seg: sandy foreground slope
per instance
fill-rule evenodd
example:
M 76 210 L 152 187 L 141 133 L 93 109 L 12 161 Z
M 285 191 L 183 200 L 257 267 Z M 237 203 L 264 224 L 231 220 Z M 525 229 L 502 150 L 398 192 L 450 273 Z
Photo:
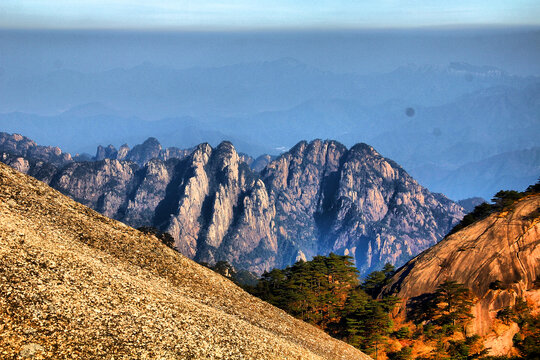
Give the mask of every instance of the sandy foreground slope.
M 330 337 L 321 331 L 289 316 L 284 312 L 251 296 L 228 280 L 197 264 L 163 245 L 156 239 L 90 210 L 38 181 L 0 163 L 0 359 L 13 359 L 25 357 L 56 359 L 370 359 L 366 355 L 346 344 Z

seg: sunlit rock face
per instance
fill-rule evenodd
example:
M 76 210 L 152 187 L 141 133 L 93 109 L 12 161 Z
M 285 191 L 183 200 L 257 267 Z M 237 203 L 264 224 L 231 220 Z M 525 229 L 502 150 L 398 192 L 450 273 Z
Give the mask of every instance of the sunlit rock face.
M 383 290 L 383 294 L 394 294 L 402 299 L 401 313 L 405 315 L 409 303 L 425 294 L 432 293 L 443 281 L 452 280 L 464 284 L 472 291 L 475 299 L 475 305 L 472 310 L 474 317 L 467 331 L 482 336 L 486 347 L 494 355 L 507 355 L 513 345 L 512 338 L 518 330 L 517 324 L 513 323 L 506 324 L 497 319 L 497 313 L 505 307 L 515 305 L 517 297 L 523 297 L 536 314 L 540 309 L 540 290 L 537 285 L 540 271 L 540 194 L 525 197 L 503 212 L 493 214 L 447 237 L 436 245 L 410 261 L 397 272 L 389 284 Z M 492 286 L 496 282 L 501 284 L 496 287 Z
M 309 258 L 318 254 L 328 252 L 328 247 L 323 244 L 324 239 L 321 232 L 322 228 L 319 224 L 321 219 L 319 210 L 326 201 L 325 196 L 329 196 L 328 192 L 336 189 L 336 184 L 327 184 L 332 180 L 340 165 L 340 160 L 347 150 L 344 146 L 336 142 L 324 142 L 317 140 L 310 143 L 301 142 L 267 166 L 260 175 L 267 186 L 271 201 L 276 205 L 276 222 L 278 241 L 290 250 L 279 253 L 282 266 L 295 261 L 299 250 Z
M 73 162 L 46 169 L 23 156 L 3 161 L 12 166 L 43 180 L 62 192 L 108 216 L 136 227 L 150 224 L 174 236 L 176 249 L 191 258 L 210 263 L 224 259 L 237 267 L 261 273 L 274 267 L 285 267 L 300 259 L 309 259 L 316 255 L 333 252 L 352 256 L 362 274 L 381 267 L 387 262 L 400 265 L 441 239 L 463 215 L 463 209 L 442 195 L 431 193 L 420 185 L 395 163 L 383 157 L 367 144 L 359 144 L 349 149 L 335 141 L 300 142 L 289 151 L 274 159 L 266 158 L 268 164 L 260 171 L 252 170 L 246 161 L 248 157 L 238 154 L 232 143 L 224 142 L 215 148 L 203 143 L 190 152 L 172 148 L 164 150 L 156 139 L 150 139 L 130 150 L 125 146 L 117 149 L 99 148 L 96 157 L 104 160 L 89 162 Z

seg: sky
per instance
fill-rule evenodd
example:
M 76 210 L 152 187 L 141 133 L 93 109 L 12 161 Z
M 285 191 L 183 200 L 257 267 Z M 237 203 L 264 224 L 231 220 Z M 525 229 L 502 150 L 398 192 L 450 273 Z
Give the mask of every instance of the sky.
M 130 29 L 153 30 L 182 29 L 206 30 L 269 29 L 317 29 L 388 28 L 447 26 L 451 27 L 470 26 L 540 26 L 540 1 L 536 0 L 333 0 L 232 0 L 225 1 L 213 0 L 0 0 L 0 28 L 21 29 Z

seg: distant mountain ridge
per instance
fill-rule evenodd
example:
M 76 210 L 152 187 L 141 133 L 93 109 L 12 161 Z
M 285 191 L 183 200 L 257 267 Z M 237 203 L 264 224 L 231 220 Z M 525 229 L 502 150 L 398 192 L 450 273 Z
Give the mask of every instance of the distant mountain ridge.
M 442 189 L 439 174 L 453 171 L 467 164 L 479 162 L 499 154 L 540 147 L 536 134 L 540 132 L 540 78 L 514 76 L 496 68 L 459 63 L 445 65 L 408 65 L 387 73 L 370 75 L 344 74 L 328 72 L 288 59 L 217 67 L 180 70 L 148 64 L 95 74 L 73 73 L 64 69 L 40 80 L 32 78 L 0 82 L 0 93 L 5 94 L 2 104 L 8 105 L 20 96 L 22 102 L 5 109 L 12 112 L 0 114 L 0 129 L 7 132 L 25 134 L 41 144 L 54 145 L 73 153 L 92 153 L 97 145 L 130 143 L 141 143 L 149 137 L 156 137 L 167 147 L 192 148 L 205 141 L 215 147 L 224 140 L 232 141 L 238 151 L 257 157 L 263 154 L 278 155 L 303 139 L 326 138 L 334 139 L 350 147 L 359 142 L 369 143 L 410 171 L 418 181 L 435 191 L 442 192 L 455 199 L 474 196 L 490 197 L 494 189 L 484 189 L 481 177 L 468 182 L 466 189 Z M 520 188 L 522 181 L 509 179 L 508 187 Z M 42 101 L 46 107 L 56 107 L 54 111 L 41 111 L 37 103 Z M 515 174 L 524 181 L 530 169 L 521 168 L 522 174 Z M 66 96 L 58 99 L 60 92 L 66 90 Z M 18 86 L 25 89 L 17 96 Z
M 86 162 L 70 162 L 60 167 L 14 155 L 5 155 L 3 161 L 47 183 L 78 201 L 108 216 L 136 227 L 151 225 L 168 232 L 175 238 L 175 245 L 185 256 L 209 263 L 225 260 L 237 267 L 261 273 L 274 267 L 284 267 L 298 260 L 332 252 L 352 255 L 362 274 L 379 268 L 387 262 L 401 264 L 442 238 L 464 215 L 462 208 L 440 194 L 433 194 L 421 186 L 393 161 L 386 159 L 366 144 L 358 144 L 349 149 L 335 141 L 300 142 L 288 152 L 273 160 L 258 174 L 249 168 L 248 159 L 239 155 L 231 143 L 225 141 L 215 148 L 207 144 L 198 145 L 189 155 L 180 158 L 160 159 L 163 151 L 155 139 L 150 139 L 140 147 L 150 152 L 130 150 L 138 155 L 130 161 L 106 158 L 100 161 Z
M 455 198 L 462 198 L 479 194 L 495 193 L 501 189 L 514 189 L 523 190 L 530 184 L 535 182 L 540 176 L 540 147 L 532 147 L 532 148 L 501 153 L 487 158 L 480 161 L 468 163 L 454 170 L 446 172 L 440 172 L 443 176 L 438 180 L 431 181 L 428 186 L 432 189 L 444 189 Z M 477 192 L 473 193 L 470 188 L 476 188 Z
M 536 80 L 510 75 L 497 68 L 477 66 L 464 63 L 451 63 L 445 66 L 419 65 L 402 66 L 391 72 L 372 75 L 344 74 L 322 70 L 291 58 L 284 58 L 268 61 L 251 62 L 215 67 L 197 67 L 182 69 L 145 63 L 129 68 L 118 68 L 95 73 L 85 73 L 62 68 L 41 76 L 19 76 L 0 83 L 0 89 L 5 95 L 0 111 L 26 111 L 43 114 L 56 113 L 71 106 L 96 102 L 106 104 L 126 116 L 135 116 L 152 119 L 181 115 L 206 116 L 210 115 L 231 116 L 289 108 L 310 99 L 351 98 L 362 98 L 362 105 L 373 105 L 394 98 L 412 102 L 423 98 L 423 105 L 439 105 L 462 94 L 496 85 L 521 86 Z M 223 93 L 222 89 L 228 89 L 228 93 Z M 40 91 L 47 88 L 46 94 Z

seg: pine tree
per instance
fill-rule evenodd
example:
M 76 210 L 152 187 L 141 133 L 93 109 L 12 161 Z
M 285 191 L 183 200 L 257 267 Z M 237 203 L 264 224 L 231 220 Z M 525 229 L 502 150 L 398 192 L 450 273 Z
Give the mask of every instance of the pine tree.
M 435 294 L 434 309 L 434 317 L 437 323 L 442 326 L 447 325 L 452 325 L 455 329 L 455 326 L 460 325 L 465 326 L 468 321 L 474 316 L 471 313 L 471 308 L 473 304 L 472 295 L 469 289 L 462 284 L 455 281 L 445 281 L 439 285 Z
M 385 312 L 382 305 L 378 302 L 370 299 L 363 307 L 359 308 L 354 312 L 348 315 L 346 321 L 347 322 L 348 342 L 364 351 L 374 354 L 377 354 L 385 340 L 385 336 L 388 334 L 392 324 L 387 312 Z
M 346 339 L 359 348 L 377 354 L 385 342 L 392 325 L 389 314 L 397 302 L 397 297 L 388 297 L 381 300 L 375 300 L 363 290 L 359 283 L 357 270 L 354 266 L 352 257 L 336 255 L 332 253 L 327 256 L 316 256 L 310 261 L 301 261 L 283 270 L 273 270 L 264 274 L 255 287 L 251 288 L 253 294 L 283 309 L 292 315 L 305 321 L 313 324 L 339 338 Z M 373 283 L 373 289 L 380 289 L 396 269 L 388 263 L 382 271 L 373 273 L 369 278 L 368 284 Z

